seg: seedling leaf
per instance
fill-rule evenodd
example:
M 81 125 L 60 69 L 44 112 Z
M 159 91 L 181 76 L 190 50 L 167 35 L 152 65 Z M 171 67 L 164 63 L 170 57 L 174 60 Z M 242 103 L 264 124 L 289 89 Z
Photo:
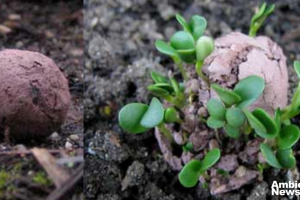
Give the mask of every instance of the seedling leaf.
M 161 40 L 156 40 L 155 45 L 156 49 L 160 52 L 171 57 L 179 57 L 175 49 L 171 46 L 165 42 Z
M 176 14 L 176 20 L 178 21 L 185 31 L 190 32 L 191 32 L 191 30 L 189 24 L 188 24 L 183 16 L 179 14 Z
M 263 132 L 261 133 L 258 132 L 256 133 L 264 138 L 270 139 L 276 137 L 279 131 L 277 124 L 275 121 L 267 112 L 260 108 L 256 108 L 252 113 L 255 117 L 257 119 L 261 122 L 266 129 L 266 133 Z
M 168 94 L 169 96 L 169 91 L 166 90 L 162 88 L 158 87 L 155 85 L 149 85 L 147 88 L 153 95 L 163 98 L 167 96 Z
M 206 19 L 203 17 L 198 15 L 194 15 L 191 19 L 190 22 L 190 26 L 192 30 L 193 38 L 194 36 L 195 41 L 197 41 L 199 37 L 201 37 L 203 35 L 207 25 Z
M 254 24 L 259 18 L 263 16 L 265 10 L 267 5 L 266 2 L 264 2 L 259 9 L 260 10 L 256 13 L 255 14 L 252 18 L 251 21 L 251 25 L 255 25 Z
M 173 93 L 174 91 L 173 87 L 171 87 L 173 86 L 168 83 L 157 83 L 153 85 L 157 87 L 158 87 L 167 91 L 170 93 Z
M 144 132 L 148 129 L 146 128 L 141 126 L 140 123 L 141 120 L 143 116 L 146 112 L 148 108 L 148 105 L 140 103 L 132 103 L 125 106 L 120 110 L 118 118 L 120 126 L 126 131 L 130 133 L 135 133 L 133 134 Z
M 217 148 L 215 148 L 213 149 L 206 154 L 203 161 L 202 160 L 200 172 L 201 174 L 205 172 L 208 169 L 214 165 L 219 159 L 221 154 L 219 149 Z
M 300 131 L 298 127 L 299 126 L 293 125 L 290 125 L 283 127 L 279 134 L 277 138 L 277 144 L 280 149 L 288 149 L 292 147 L 299 139 L 300 135 Z
M 245 116 L 241 109 L 237 108 L 228 108 L 226 112 L 226 120 L 229 125 L 235 127 L 239 127 L 243 125 L 245 121 Z
M 187 63 L 193 63 L 196 59 L 195 49 L 188 49 L 186 50 L 179 50 L 177 51 L 179 55 L 180 59 Z
M 226 119 L 225 118 L 226 109 L 222 102 L 219 99 L 213 98 L 209 100 L 207 104 L 207 109 L 210 115 L 217 119 L 222 120 Z
M 178 114 L 175 108 L 171 107 L 172 108 L 168 108 L 165 110 L 164 117 L 164 121 L 167 123 L 171 123 L 178 122 L 179 120 Z
M 265 137 L 267 135 L 267 131 L 263 124 L 255 117 L 252 113 L 245 109 L 243 109 L 243 111 L 250 125 L 256 132 L 258 134 L 262 137 Z
M 220 120 L 215 118 L 212 116 L 210 116 L 207 120 L 207 125 L 211 128 L 216 129 L 221 128 L 225 125 L 225 121 Z
M 154 97 L 152 99 L 147 111 L 146 112 L 143 116 L 140 123 L 143 127 L 148 128 L 152 128 L 158 125 L 163 121 L 164 115 L 164 110 L 162 105 L 158 99 Z
M 200 176 L 200 174 L 201 162 L 198 160 L 192 160 L 189 162 L 184 166 L 179 174 L 179 180 L 182 185 L 187 188 L 188 188 L 192 187 L 196 185 Z
M 281 164 L 278 161 L 275 155 L 270 147 L 266 144 L 261 144 L 260 147 L 261 151 L 263 155 L 263 156 L 269 165 L 270 165 L 276 168 L 282 168 Z
M 196 53 L 197 59 L 198 61 L 202 61 L 207 57 L 214 51 L 215 47 L 213 39 L 210 39 L 212 38 L 206 36 L 202 36 L 197 40 L 196 47 Z
M 286 149 L 284 150 L 279 150 L 276 152 L 276 156 L 278 160 L 278 161 L 281 165 L 283 168 L 290 169 L 295 167 L 296 165 L 296 160 L 293 154 L 293 153 L 292 149 Z
M 232 91 L 225 88 L 223 88 L 217 84 L 213 84 L 211 85 L 212 89 L 214 89 L 226 106 L 231 106 L 231 105 L 239 103 L 241 101 L 241 97 L 239 95 Z
M 277 125 L 279 131 L 281 128 L 281 111 L 278 107 L 278 109 L 276 109 L 274 119 Z
M 176 50 L 189 50 L 194 49 L 194 41 L 193 37 L 190 33 L 183 31 L 178 31 L 172 36 L 170 40 L 171 44 L 172 47 Z
M 263 80 L 261 77 L 255 76 L 250 76 L 248 77 L 243 79 L 238 82 L 235 87 L 233 91 L 241 97 L 241 101 L 238 106 L 238 107 L 242 108 L 250 105 L 255 101 L 257 100 L 259 96 L 263 93 L 265 86 L 264 78 Z
M 168 83 L 168 79 L 164 76 L 157 72 L 153 71 L 151 73 L 151 77 L 155 83 Z
M 240 129 L 239 127 L 229 126 L 231 125 L 226 124 L 225 126 L 225 130 L 229 137 L 230 136 L 231 138 L 235 138 L 235 139 L 239 138 L 241 134 Z

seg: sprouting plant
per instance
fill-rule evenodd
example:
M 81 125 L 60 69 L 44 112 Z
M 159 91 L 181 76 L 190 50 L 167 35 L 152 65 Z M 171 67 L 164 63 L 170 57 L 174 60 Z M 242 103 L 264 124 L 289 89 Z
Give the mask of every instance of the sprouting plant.
M 255 37 L 258 30 L 262 25 L 267 17 L 274 11 L 275 7 L 274 3 L 269 6 L 264 2 L 259 9 L 252 18 L 251 21 L 249 33 L 249 36 L 254 37 Z
M 294 68 L 299 79 L 299 83 L 295 93 L 292 99 L 292 101 L 290 105 L 288 106 L 282 111 L 283 113 L 281 117 L 283 121 L 286 120 L 290 119 L 300 114 L 300 63 L 299 61 L 295 61 L 294 64 Z
M 160 74 L 156 72 L 151 72 L 151 78 L 153 79 L 154 83 L 154 84 L 148 86 L 148 90 L 154 95 L 163 99 L 171 103 L 178 108 L 182 108 L 185 104 L 185 101 L 184 88 L 182 84 L 178 84 L 176 80 L 173 78 L 169 79 Z
M 208 126 L 215 129 L 223 127 L 228 135 L 233 138 L 239 138 L 242 132 L 246 134 L 253 132 L 258 136 L 265 139 L 264 143 L 259 146 L 263 155 L 268 164 L 276 168 L 293 168 L 295 165 L 295 158 L 293 154 L 292 147 L 300 139 L 300 132 L 299 127 L 290 123 L 290 119 L 300 114 L 300 103 L 299 94 L 300 92 L 299 85 L 293 98 L 292 103 L 283 110 L 277 109 L 273 117 L 262 108 L 257 108 L 250 112 L 247 108 L 250 105 L 261 95 L 265 87 L 264 79 L 256 76 L 250 76 L 238 82 L 233 90 L 227 89 L 215 84 L 212 85 L 212 89 L 214 89 L 218 95 L 220 99 L 214 98 L 210 99 L 207 104 L 207 108 L 210 115 L 207 121 Z M 296 61 L 294 65 L 295 70 L 300 79 L 300 62 Z
M 262 78 L 255 76 L 250 76 L 238 82 L 233 90 L 226 89 L 216 84 L 211 85 L 212 89 L 217 93 L 220 99 L 214 98 L 210 99 L 207 104 L 207 108 L 210 115 L 207 121 L 207 125 L 212 128 L 216 129 L 224 127 L 225 130 L 228 135 L 233 138 L 237 138 L 240 137 L 242 128 L 247 125 L 246 122 L 246 117 L 243 111 L 244 108 L 252 104 L 261 94 L 265 88 L 265 84 Z
M 187 22 L 181 15 L 177 14 L 176 18 L 183 28 L 183 30 L 175 33 L 171 38 L 169 44 L 161 40 L 157 40 L 155 43 L 156 48 L 162 53 L 166 55 L 170 56 L 177 65 L 185 81 L 187 77 L 185 69 L 183 67 L 183 62 L 195 64 L 196 70 L 200 77 L 207 81 L 208 80 L 202 72 L 202 66 L 205 58 L 213 52 L 214 48 L 214 41 L 209 37 L 203 35 L 207 25 L 205 18 L 201 16 L 195 15 L 191 17 L 190 22 Z
M 171 141 L 173 140 L 171 134 L 167 129 L 163 123 L 180 123 L 181 119 L 180 119 L 178 114 L 175 109 L 171 107 L 164 110 L 163 106 L 158 99 L 154 97 L 151 101 L 150 106 L 142 103 L 134 103 L 128 104 L 121 109 L 119 113 L 119 123 L 122 128 L 126 131 L 130 133 L 134 133 L 135 134 L 144 132 L 151 128 L 158 127 L 161 132 Z
M 179 174 L 179 180 L 182 185 L 187 188 L 193 187 L 197 184 L 199 177 L 203 174 L 216 163 L 219 159 L 221 154 L 219 148 L 214 148 L 216 149 L 213 149 L 207 153 L 202 161 L 198 160 L 192 160 L 190 161 L 184 166 Z

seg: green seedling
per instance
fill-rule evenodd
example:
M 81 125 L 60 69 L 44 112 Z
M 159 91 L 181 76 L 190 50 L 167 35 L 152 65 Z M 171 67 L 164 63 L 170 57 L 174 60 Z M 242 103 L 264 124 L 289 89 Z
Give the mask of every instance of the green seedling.
M 228 135 L 233 138 L 238 138 L 241 134 L 241 128 L 245 125 L 246 117 L 242 109 L 252 104 L 262 93 L 264 89 L 265 85 L 263 79 L 257 76 L 250 76 L 243 79 L 237 84 L 233 90 L 226 89 L 216 84 L 211 85 L 212 89 L 216 91 L 219 96 L 220 100 L 213 98 L 208 101 L 207 105 L 207 109 L 210 115 L 207 121 L 207 125 L 212 128 L 216 129 L 224 127 L 225 130 Z
M 182 150 L 185 152 L 189 152 L 193 150 L 193 144 L 190 142 L 189 141 L 186 145 L 182 146 Z
M 300 80 L 299 83 L 295 93 L 292 99 L 292 101 L 290 105 L 286 107 L 283 111 L 282 118 L 283 122 L 284 120 L 288 120 L 300 114 Z M 295 61 L 294 64 L 294 68 L 299 79 L 300 79 L 300 63 L 299 61 Z
M 154 84 L 148 86 L 147 88 L 152 94 L 165 100 L 171 103 L 178 108 L 182 108 L 185 104 L 184 86 L 183 88 L 182 85 L 178 84 L 176 80 L 173 78 L 169 79 L 160 74 L 156 72 L 151 72 L 151 76 L 154 82 Z
M 134 103 L 128 104 L 121 109 L 118 117 L 120 126 L 126 131 L 130 133 L 136 134 L 144 132 L 154 127 L 158 127 L 161 132 L 171 141 L 173 140 L 171 134 L 167 129 L 163 123 L 179 122 L 180 124 L 181 120 L 178 115 L 178 114 L 174 108 L 170 108 L 164 109 L 162 104 L 158 99 L 154 97 L 151 101 L 150 105 L 145 104 L 141 103 Z
M 268 16 L 274 11 L 275 7 L 274 3 L 269 6 L 268 7 L 266 3 L 263 3 L 256 14 L 252 17 L 250 27 L 249 36 L 255 37 L 259 28 L 260 28 Z
M 183 62 L 186 63 L 195 64 L 196 72 L 206 81 L 208 81 L 206 77 L 202 74 L 202 66 L 205 59 L 207 57 L 212 53 L 215 47 L 214 42 L 211 38 L 203 35 L 207 25 L 206 19 L 201 16 L 196 15 L 192 16 L 190 22 L 187 22 L 181 15 L 177 14 L 176 17 L 177 21 L 183 26 L 183 30 L 175 33 L 171 38 L 169 44 L 161 40 L 157 40 L 155 43 L 157 50 L 166 55 L 170 56 L 177 65 L 184 79 L 187 80 L 186 70 L 183 67 Z
M 219 160 L 220 156 L 220 150 L 217 148 L 210 150 L 205 156 L 203 161 L 196 160 L 192 160 L 189 162 L 184 166 L 179 174 L 179 180 L 182 185 L 187 188 L 193 187 L 197 184 L 199 177 L 203 174 L 210 168 Z

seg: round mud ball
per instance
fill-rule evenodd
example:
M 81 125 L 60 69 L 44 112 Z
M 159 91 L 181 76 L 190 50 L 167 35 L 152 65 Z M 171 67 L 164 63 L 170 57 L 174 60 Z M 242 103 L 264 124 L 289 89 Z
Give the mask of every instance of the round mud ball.
M 42 139 L 47 137 L 60 128 L 60 126 L 64 123 L 70 103 L 70 94 L 67 80 L 53 60 L 39 53 L 27 51 L 15 50 L 4 50 L 0 52 L 0 111 L 0 134 L 3 135 L 6 128 L 10 129 L 9 135 L 11 139 L 17 140 L 34 139 Z
M 251 109 L 259 107 L 266 109 L 268 112 L 273 113 L 273 111 L 279 107 L 282 108 L 286 106 L 288 98 L 288 72 L 286 63 L 286 59 L 281 48 L 274 42 L 270 38 L 262 36 L 256 37 L 250 37 L 241 33 L 235 32 L 219 38 L 215 42 L 215 51 L 205 60 L 205 64 L 203 68 L 204 72 L 208 77 L 212 83 L 217 83 L 228 88 L 233 88 L 238 81 L 251 75 L 256 75 L 263 78 L 266 84 L 264 92 L 260 98 L 253 104 L 249 108 Z M 210 96 L 217 96 L 212 90 Z

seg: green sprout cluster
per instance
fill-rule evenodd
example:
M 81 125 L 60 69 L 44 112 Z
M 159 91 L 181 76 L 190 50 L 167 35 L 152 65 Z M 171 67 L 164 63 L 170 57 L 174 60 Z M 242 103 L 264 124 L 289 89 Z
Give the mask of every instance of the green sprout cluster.
M 300 100 L 299 96 L 300 90 L 300 83 L 293 98 L 292 103 L 283 110 L 277 109 L 273 117 L 266 111 L 261 108 L 256 108 L 251 112 L 246 108 L 256 101 L 264 91 L 265 85 L 264 80 L 257 76 L 250 76 L 243 79 L 236 84 L 234 89 L 230 90 L 222 87 L 216 84 L 212 84 L 212 88 L 218 95 L 220 99 L 214 98 L 210 99 L 207 104 L 207 108 L 210 115 L 207 121 L 208 126 L 214 129 L 223 128 L 229 137 L 236 138 L 236 139 L 240 137 L 242 132 L 247 135 L 253 132 L 258 136 L 266 140 L 260 146 L 261 151 L 267 163 L 276 168 L 282 168 L 289 169 L 295 167 L 296 161 L 292 149 L 293 145 L 299 140 L 300 135 L 300 131 L 298 126 L 291 124 L 291 118 L 292 118 L 300 114 Z M 300 79 L 300 62 L 294 61 L 294 68 Z
M 195 64 L 196 71 L 200 77 L 204 80 L 208 81 L 204 74 L 202 72 L 202 68 L 205 58 L 209 56 L 213 51 L 215 47 L 213 39 L 207 36 L 203 35 L 205 31 L 207 24 L 206 20 L 204 17 L 197 15 L 192 16 L 188 23 L 181 15 L 177 14 L 176 17 L 177 21 L 182 25 L 183 30 L 175 33 L 171 38 L 169 44 L 161 40 L 157 40 L 155 43 L 157 50 L 166 55 L 170 56 L 177 65 L 185 81 L 188 78 L 182 64 L 185 63 L 191 64 Z
M 258 137 L 266 139 L 260 146 L 261 151 L 267 163 L 272 167 L 289 169 L 295 167 L 295 158 L 293 154 L 292 147 L 299 139 L 300 133 L 299 128 L 295 125 L 291 124 L 291 119 L 300 114 L 300 82 L 290 105 L 281 110 L 277 109 L 273 116 L 261 108 L 257 108 L 250 112 L 248 107 L 256 101 L 261 95 L 265 88 L 265 83 L 263 79 L 257 76 L 249 76 L 239 81 L 232 90 L 224 88 L 217 84 L 209 82 L 208 78 L 202 73 L 202 68 L 204 61 L 213 51 L 215 47 L 213 39 L 204 35 L 207 23 L 204 17 L 196 15 L 192 16 L 188 23 L 181 15 L 177 14 L 176 19 L 182 25 L 183 30 L 176 32 L 171 38 L 169 43 L 158 39 L 155 43 L 156 48 L 162 53 L 172 58 L 182 75 L 183 82 L 178 82 L 172 77 L 166 77 L 156 72 L 151 72 L 151 76 L 153 83 L 146 88 L 155 96 L 151 101 L 149 105 L 142 103 L 131 103 L 126 105 L 120 110 L 118 118 L 120 126 L 127 132 L 135 134 L 142 133 L 156 127 L 168 139 L 170 143 L 174 143 L 171 131 L 165 125 L 169 123 L 183 124 L 185 117 L 181 109 L 189 103 L 184 92 L 184 84 L 188 79 L 184 64 L 194 64 L 196 71 L 200 78 L 206 82 L 209 88 L 215 91 L 219 98 L 213 98 L 208 101 L 207 108 L 209 115 L 208 119 L 203 119 L 203 116 L 199 116 L 199 122 L 206 121 L 207 126 L 213 129 L 224 129 L 228 137 L 239 139 L 244 133 L 246 140 L 252 132 Z M 184 166 L 179 174 L 179 181 L 183 186 L 188 188 L 196 185 L 200 176 L 205 175 L 207 170 L 217 163 L 221 155 L 220 149 L 216 148 L 206 153 L 203 160 L 197 160 L 193 159 Z M 249 35 L 254 37 L 267 17 L 274 9 L 274 4 L 269 7 L 264 3 L 253 17 L 251 23 Z M 183 152 L 193 151 L 193 144 L 187 140 L 188 133 L 184 133 L 185 142 L 182 146 Z M 294 65 L 296 72 L 300 79 L 300 62 L 296 61 Z M 168 103 L 166 109 L 158 98 Z M 227 174 L 222 169 L 218 169 L 218 173 L 223 174 Z M 258 165 L 259 170 L 261 171 L 261 165 Z

